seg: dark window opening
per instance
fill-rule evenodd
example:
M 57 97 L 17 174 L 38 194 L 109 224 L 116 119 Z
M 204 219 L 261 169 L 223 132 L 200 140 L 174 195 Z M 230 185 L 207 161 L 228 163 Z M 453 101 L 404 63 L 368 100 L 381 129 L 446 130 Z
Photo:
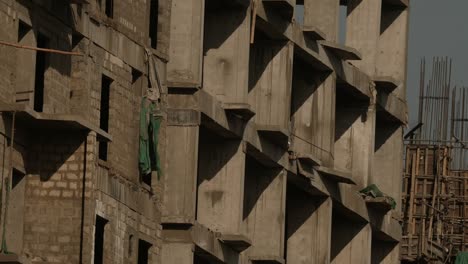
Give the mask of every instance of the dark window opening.
M 103 255 L 104 247 L 104 238 L 105 226 L 108 222 L 107 220 L 97 215 L 96 216 L 95 234 L 94 241 L 94 264 L 101 264 L 103 263 L 103 259 L 104 253 Z
M 99 159 L 105 161 L 107 161 L 108 157 L 108 143 L 106 142 L 101 142 L 103 141 L 99 142 Z
M 128 247 L 128 257 L 131 257 L 133 254 L 133 246 L 134 236 L 132 235 L 129 236 Z
M 149 249 L 150 249 L 152 245 L 146 241 L 139 239 L 138 244 L 138 260 L 137 264 L 148 264 L 149 254 Z
M 101 84 L 101 90 L 100 113 L 100 128 L 108 133 L 109 127 L 109 118 L 110 96 L 110 87 L 113 80 L 103 74 Z M 107 142 L 99 142 L 99 159 L 106 161 L 108 152 L 108 146 Z
M 149 174 L 143 175 L 141 177 L 141 181 L 151 187 L 152 185 L 152 175 L 150 172 Z
M 142 76 L 142 72 L 139 71 L 133 68 L 132 69 L 132 87 L 135 95 L 140 96 L 142 96 L 143 92 L 143 87 L 142 80 L 143 80 Z
M 106 3 L 105 8 L 105 13 L 107 17 L 112 18 L 113 18 L 114 4 L 113 0 L 106 0 L 105 5 Z
M 84 36 L 77 32 L 73 32 L 72 37 L 72 50 L 74 50 L 82 40 L 84 37 Z
M 12 180 L 12 190 L 24 179 L 25 175 L 25 174 L 20 171 L 16 169 L 13 169 Z
M 154 49 L 158 48 L 157 47 L 157 39 L 158 17 L 158 13 L 159 1 L 157 0 L 151 0 L 150 3 L 150 10 L 149 29 L 149 35 L 151 42 L 151 47 Z
M 19 20 L 18 35 L 18 42 L 20 42 L 24 37 L 31 29 L 31 27 L 25 23 L 23 21 Z
M 34 110 L 38 112 L 43 112 L 44 96 L 44 82 L 45 78 L 46 66 L 48 57 L 48 53 L 39 51 L 36 54 L 36 63 L 35 78 L 34 101 Z M 49 39 L 44 35 L 38 32 L 37 39 L 37 47 L 42 48 L 48 48 L 49 44 Z

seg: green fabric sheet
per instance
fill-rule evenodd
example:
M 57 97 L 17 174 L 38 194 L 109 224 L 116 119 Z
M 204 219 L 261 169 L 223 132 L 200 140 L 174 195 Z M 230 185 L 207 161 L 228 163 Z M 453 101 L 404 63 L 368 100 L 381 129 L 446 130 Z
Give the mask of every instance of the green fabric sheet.
M 155 116 L 153 115 L 155 108 L 155 104 L 146 98 L 143 98 L 141 105 L 140 117 L 139 150 L 139 167 L 141 175 L 146 175 L 151 173 L 153 171 L 157 171 L 159 180 L 162 173 L 158 151 L 158 139 L 161 122 L 161 117 Z
M 396 207 L 396 200 L 389 196 L 384 194 L 375 184 L 372 184 L 368 186 L 360 191 L 362 194 L 376 198 L 377 197 L 385 197 L 390 201 L 392 209 L 395 209 Z
M 468 252 L 461 252 L 459 253 L 458 254 L 456 258 L 455 263 L 456 264 L 468 264 Z

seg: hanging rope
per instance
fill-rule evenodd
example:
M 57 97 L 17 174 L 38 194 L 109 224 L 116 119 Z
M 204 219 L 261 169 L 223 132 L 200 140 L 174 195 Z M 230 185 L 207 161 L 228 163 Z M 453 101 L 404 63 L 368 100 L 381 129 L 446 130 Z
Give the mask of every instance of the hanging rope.
M 8 46 L 16 48 L 32 50 L 58 54 L 67 55 L 84 56 L 84 54 L 78 52 L 74 52 L 59 50 L 53 49 L 41 48 L 30 46 L 20 45 L 13 43 L 6 42 L 4 41 L 0 41 L 0 45 Z

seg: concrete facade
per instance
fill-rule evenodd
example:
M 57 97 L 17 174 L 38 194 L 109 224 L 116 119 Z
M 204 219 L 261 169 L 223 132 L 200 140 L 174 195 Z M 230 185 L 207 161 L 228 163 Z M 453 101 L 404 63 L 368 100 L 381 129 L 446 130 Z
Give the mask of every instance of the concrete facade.
M 392 211 L 384 204 L 363 198 L 358 191 L 371 184 L 377 184 L 382 191 L 398 200 L 401 190 L 402 127 L 406 124 L 406 52 L 408 13 L 407 0 L 149 0 L 71 0 L 67 1 L 27 0 L 0 0 L 0 40 L 18 45 L 75 52 L 81 55 L 66 55 L 21 48 L 0 44 L 0 170 L 2 174 L 1 233 L 8 248 L 1 247 L 0 263 L 149 263 L 188 264 L 217 263 L 241 264 L 256 263 L 373 263 L 398 263 L 401 228 L 398 222 L 401 205 Z M 161 125 L 158 146 L 162 167 L 162 175 L 140 176 L 138 167 L 140 103 L 154 75 L 159 80 Z M 339 8 L 347 5 L 345 44 L 338 43 Z M 304 9 L 304 22 L 295 21 L 300 4 Z

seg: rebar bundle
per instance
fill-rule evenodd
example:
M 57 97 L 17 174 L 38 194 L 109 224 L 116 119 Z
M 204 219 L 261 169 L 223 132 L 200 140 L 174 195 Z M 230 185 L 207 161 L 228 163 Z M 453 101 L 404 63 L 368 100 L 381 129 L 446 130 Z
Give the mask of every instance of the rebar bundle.
M 450 99 L 449 101 L 451 82 L 452 60 L 446 57 L 444 58 L 434 57 L 432 64 L 432 70 L 431 77 L 426 84 L 425 80 L 426 62 L 424 57 L 421 61 L 420 82 L 420 94 L 418 120 L 422 125 L 420 133 L 418 135 L 418 139 L 427 144 L 434 144 L 447 140 L 448 130 L 449 111 Z
M 467 163 L 468 155 L 467 151 L 468 147 L 468 142 L 464 141 L 468 139 L 468 90 L 466 87 L 458 88 L 455 87 L 452 92 L 452 102 L 451 125 L 451 138 L 455 145 L 459 145 L 459 147 L 453 149 L 452 169 L 457 170 L 468 170 L 468 161 Z

